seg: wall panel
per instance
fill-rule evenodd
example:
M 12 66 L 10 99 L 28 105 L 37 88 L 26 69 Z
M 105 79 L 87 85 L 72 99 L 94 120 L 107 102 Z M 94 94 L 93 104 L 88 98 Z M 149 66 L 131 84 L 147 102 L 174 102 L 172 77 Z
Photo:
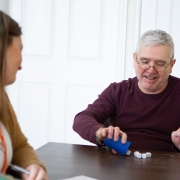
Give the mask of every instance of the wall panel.
M 171 12 L 171 10 L 172 0 L 165 0 L 167 1 L 162 0 L 158 0 L 157 3 L 157 13 L 156 28 L 159 29 L 163 29 L 164 31 L 169 32 L 170 28 Z
M 125 29 L 127 33 L 125 41 L 124 54 L 124 67 L 120 70 L 125 73 L 124 74 L 123 79 L 126 79 L 131 78 L 135 76 L 135 73 L 133 65 L 133 53 L 135 52 L 136 46 L 140 36 L 141 29 L 140 24 L 141 26 L 141 14 L 142 0 L 138 0 L 134 1 L 135 0 L 130 0 L 129 2 L 128 0 L 127 11 L 127 19 L 126 21 L 127 29 Z M 120 68 L 120 65 L 119 66 Z
M 140 35 L 141 35 L 145 32 L 149 30 L 155 29 L 156 27 L 157 16 L 157 12 L 158 0 L 142 0 L 141 12 L 141 16 L 140 31 Z
M 26 44 L 24 48 L 24 54 L 28 55 L 39 56 L 50 56 L 51 54 L 51 50 L 52 24 L 52 2 L 54 1 L 48 0 L 33 0 L 29 1 L 27 0 L 23 0 L 22 14 L 23 22 L 24 40 Z
M 100 48 L 101 25 L 101 4 L 102 6 L 101 0 L 85 0 L 87 1 L 81 0 L 71 0 L 70 2 L 71 7 L 70 12 L 70 44 L 69 44 L 71 55 L 70 53 L 71 58 L 70 59 L 74 57 L 85 58 L 90 58 L 94 59 L 99 58 Z
M 180 30 L 180 20 L 179 22 L 180 13 L 179 9 L 180 5 L 180 1 L 178 0 L 175 0 L 171 1 L 171 11 L 170 26 L 169 24 L 170 28 L 170 33 L 174 41 L 175 47 L 175 55 L 176 63 L 173 70 L 172 75 L 174 75 L 178 77 L 180 77 L 180 32 L 179 34 Z
M 48 126 L 50 122 L 49 121 L 49 111 L 51 95 L 51 84 L 31 83 L 26 82 L 23 82 L 19 83 L 19 116 L 19 120 L 22 130 L 27 137 L 29 137 L 29 142 L 33 144 L 34 148 L 37 148 L 41 146 L 47 142 L 48 138 Z
M 65 120 L 66 124 L 65 129 L 66 134 L 65 137 L 65 142 L 69 143 L 78 144 L 92 144 L 87 141 L 83 140 L 79 135 L 72 130 L 69 130 L 73 128 L 72 127 L 74 118 L 77 113 L 87 108 L 88 104 L 93 103 L 94 100 L 97 99 L 98 95 L 101 91 L 101 87 L 95 86 L 88 86 L 80 85 L 82 86 L 72 85 L 67 85 L 66 92 L 66 116 Z

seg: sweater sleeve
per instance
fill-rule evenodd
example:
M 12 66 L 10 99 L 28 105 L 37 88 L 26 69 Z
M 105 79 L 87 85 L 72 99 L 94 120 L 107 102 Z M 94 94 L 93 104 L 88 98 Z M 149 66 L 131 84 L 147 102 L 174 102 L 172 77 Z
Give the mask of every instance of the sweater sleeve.
M 33 148 L 28 144 L 28 140 L 27 139 L 22 132 L 20 127 L 13 109 L 7 96 L 8 117 L 9 115 L 8 123 L 8 127 L 12 143 L 13 151 L 13 156 L 12 163 L 22 167 L 25 168 L 30 165 L 32 164 L 36 164 L 42 166 L 45 170 L 45 167 L 40 162 Z
M 115 110 L 114 102 L 113 99 L 112 90 L 113 84 L 110 85 L 110 86 L 103 91 L 93 103 L 94 104 L 89 104 L 87 108 L 83 111 L 77 114 L 74 119 L 73 130 L 77 132 L 82 138 L 91 142 L 95 144 L 97 144 L 95 137 L 95 134 L 97 130 L 101 127 L 103 127 L 104 122 L 110 117 L 111 117 Z

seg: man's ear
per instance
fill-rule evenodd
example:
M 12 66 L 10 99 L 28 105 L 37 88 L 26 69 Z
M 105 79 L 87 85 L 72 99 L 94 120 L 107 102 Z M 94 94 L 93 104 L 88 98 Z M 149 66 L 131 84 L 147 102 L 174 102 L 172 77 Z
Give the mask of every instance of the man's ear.
M 172 60 L 172 63 L 170 69 L 171 67 L 170 71 L 170 75 L 172 72 L 172 70 L 174 65 L 176 61 L 176 59 Z
M 174 59 L 173 61 L 172 59 L 172 63 L 171 67 L 173 67 L 176 62 L 176 59 Z
M 135 53 L 133 53 L 134 64 L 136 62 L 137 54 Z
M 133 53 L 134 64 L 134 68 L 135 68 L 136 60 L 137 56 L 136 53 Z

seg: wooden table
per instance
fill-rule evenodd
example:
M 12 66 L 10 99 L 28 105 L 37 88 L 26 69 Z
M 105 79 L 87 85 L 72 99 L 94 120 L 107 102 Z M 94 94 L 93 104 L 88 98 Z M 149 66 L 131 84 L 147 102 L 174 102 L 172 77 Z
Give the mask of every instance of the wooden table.
M 46 166 L 49 176 L 49 180 L 54 180 L 68 178 L 76 176 L 83 175 L 94 178 L 102 180 L 180 180 L 180 153 L 166 152 L 151 151 L 153 157 L 144 159 L 139 159 L 134 157 L 134 153 L 133 149 L 130 156 L 113 155 L 109 149 L 103 148 L 99 148 L 95 146 L 78 145 L 58 143 L 48 143 L 36 150 L 36 152 L 40 159 L 42 163 Z

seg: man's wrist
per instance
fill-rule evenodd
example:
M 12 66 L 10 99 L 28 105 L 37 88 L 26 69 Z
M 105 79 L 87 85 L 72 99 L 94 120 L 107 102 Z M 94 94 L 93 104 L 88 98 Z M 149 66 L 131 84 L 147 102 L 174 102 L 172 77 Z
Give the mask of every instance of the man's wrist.
M 97 134 L 98 131 L 104 127 L 99 128 L 96 132 L 95 136 L 96 142 L 99 144 L 97 145 L 104 146 L 104 141 L 99 139 L 98 135 Z

